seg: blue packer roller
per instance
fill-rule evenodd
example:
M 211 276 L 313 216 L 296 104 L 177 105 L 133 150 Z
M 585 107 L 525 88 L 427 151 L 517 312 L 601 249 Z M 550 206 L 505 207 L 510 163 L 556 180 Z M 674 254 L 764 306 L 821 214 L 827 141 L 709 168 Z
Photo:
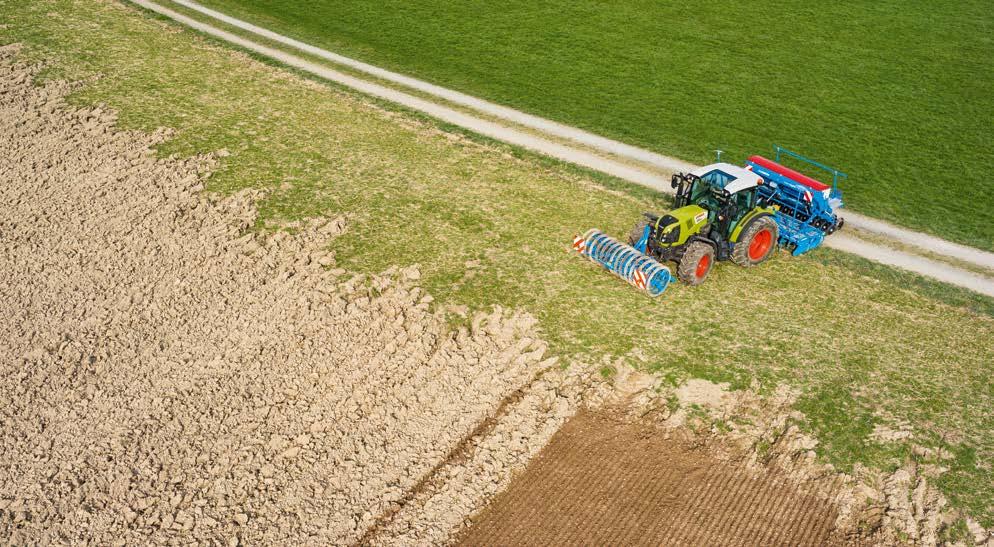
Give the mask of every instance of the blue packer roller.
M 650 297 L 657 297 L 665 291 L 673 277 L 668 267 L 631 246 L 623 243 L 612 237 L 596 229 L 591 229 L 581 236 L 577 236 L 573 242 L 574 250 L 594 261 L 635 287 L 645 291 Z

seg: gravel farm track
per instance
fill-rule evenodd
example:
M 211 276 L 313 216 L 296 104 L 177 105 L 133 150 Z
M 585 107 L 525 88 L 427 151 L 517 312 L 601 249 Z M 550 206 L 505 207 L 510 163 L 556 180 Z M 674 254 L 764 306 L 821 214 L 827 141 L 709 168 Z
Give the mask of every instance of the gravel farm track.
M 364 63 L 299 41 L 208 8 L 190 0 L 174 0 L 177 4 L 215 20 L 292 49 L 356 71 L 363 75 L 398 85 L 397 89 L 335 70 L 279 49 L 265 45 L 182 14 L 151 0 L 128 0 L 137 5 L 216 38 L 366 94 L 399 104 L 476 133 L 607 174 L 670 194 L 669 175 L 676 171 L 691 170 L 695 165 L 600 136 Z M 884 264 L 900 268 L 994 298 L 994 253 L 947 241 L 935 236 L 906 229 L 844 209 L 842 215 L 849 226 L 871 233 L 906 249 L 897 249 L 868 241 L 844 233 L 825 239 L 825 245 Z M 908 251 L 915 248 L 980 267 L 984 274 Z M 454 104 L 484 116 L 478 116 L 450 107 Z M 399 89 L 408 89 L 425 96 L 412 95 Z

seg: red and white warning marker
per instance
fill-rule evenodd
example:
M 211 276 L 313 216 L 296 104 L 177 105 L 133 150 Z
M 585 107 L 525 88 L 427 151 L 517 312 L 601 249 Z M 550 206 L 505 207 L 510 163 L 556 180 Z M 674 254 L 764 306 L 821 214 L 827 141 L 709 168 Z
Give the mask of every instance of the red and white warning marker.
M 582 254 L 583 254 L 586 248 L 586 239 L 581 235 L 579 235 L 574 238 L 572 246 L 574 250 Z
M 645 273 L 640 270 L 635 270 L 632 276 L 632 281 L 633 285 L 640 289 L 645 290 L 646 288 L 647 278 Z

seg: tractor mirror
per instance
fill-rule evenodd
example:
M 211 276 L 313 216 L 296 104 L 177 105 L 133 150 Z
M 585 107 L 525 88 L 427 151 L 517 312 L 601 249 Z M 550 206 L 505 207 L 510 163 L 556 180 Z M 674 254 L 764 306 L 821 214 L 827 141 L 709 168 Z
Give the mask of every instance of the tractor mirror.
M 676 189 L 679 186 L 681 178 L 679 174 L 674 174 L 671 180 L 671 184 L 672 188 Z

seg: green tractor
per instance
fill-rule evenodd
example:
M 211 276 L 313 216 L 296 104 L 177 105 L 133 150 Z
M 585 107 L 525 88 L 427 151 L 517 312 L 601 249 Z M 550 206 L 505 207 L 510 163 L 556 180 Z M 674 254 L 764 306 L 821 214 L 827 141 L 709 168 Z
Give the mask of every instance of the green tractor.
M 677 278 L 691 286 L 704 282 L 715 261 L 731 260 L 741 266 L 750 267 L 766 261 L 773 253 L 779 240 L 779 228 L 775 220 L 776 206 L 760 196 L 758 189 L 764 183 L 763 178 L 749 170 L 726 163 L 716 163 L 698 169 L 690 173 L 673 175 L 672 184 L 676 190 L 675 209 L 661 216 L 650 213 L 632 231 L 628 242 L 637 250 L 660 261 L 673 261 L 677 263 Z

